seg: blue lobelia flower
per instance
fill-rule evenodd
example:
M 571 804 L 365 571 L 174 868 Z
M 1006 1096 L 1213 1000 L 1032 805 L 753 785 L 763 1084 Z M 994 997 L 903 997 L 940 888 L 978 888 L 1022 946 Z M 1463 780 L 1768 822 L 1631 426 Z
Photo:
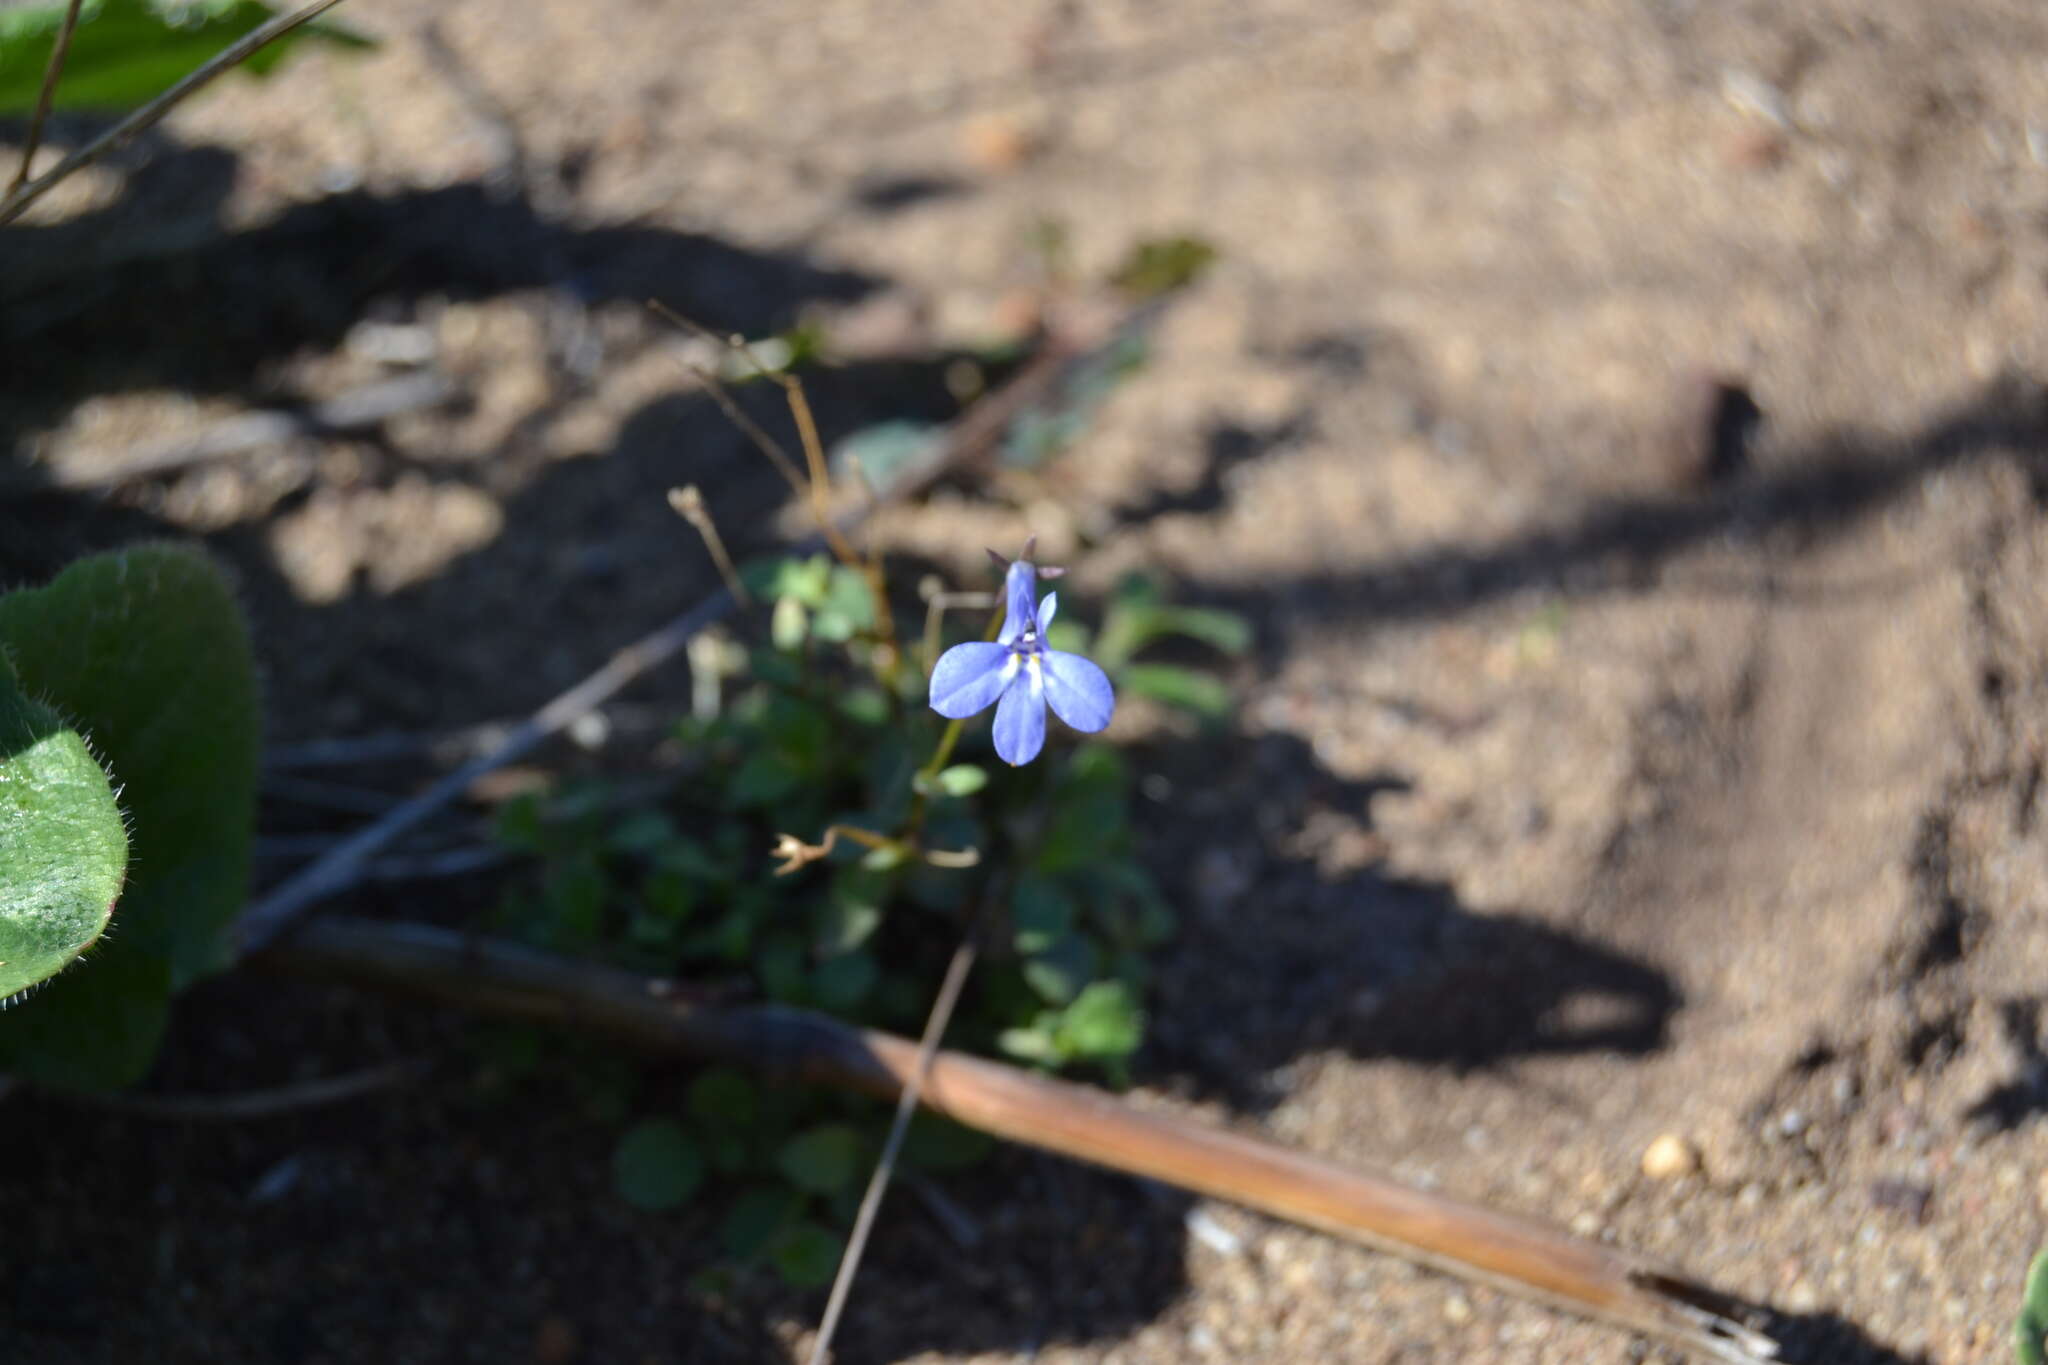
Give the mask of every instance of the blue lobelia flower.
M 965 719 L 996 703 L 993 737 L 998 756 L 1013 766 L 1029 763 L 1040 752 L 1044 741 L 1046 704 L 1070 727 L 1089 734 L 1104 729 L 1110 721 L 1116 700 L 1104 670 L 1077 654 L 1047 649 L 1043 632 L 1055 617 L 1057 593 L 1049 593 L 1034 606 L 1037 569 L 1027 556 L 1009 565 L 1005 575 L 1006 618 L 996 641 L 964 643 L 947 650 L 939 659 L 930 678 L 930 705 L 948 719 Z

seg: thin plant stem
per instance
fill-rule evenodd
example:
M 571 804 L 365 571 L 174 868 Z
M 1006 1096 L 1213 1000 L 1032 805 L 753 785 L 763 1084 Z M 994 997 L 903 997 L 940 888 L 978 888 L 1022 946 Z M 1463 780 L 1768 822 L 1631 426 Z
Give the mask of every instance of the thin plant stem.
M 227 48 L 84 147 L 72 153 L 45 175 L 11 189 L 0 201 L 0 227 L 15 220 L 56 185 L 115 150 L 162 119 L 183 100 L 272 41 L 313 20 L 339 4 L 342 0 L 314 0 L 300 9 L 267 22 Z
M 894 621 L 878 556 L 862 557 L 839 531 L 829 505 L 832 483 L 816 421 L 800 379 L 765 365 L 742 336 L 723 336 L 651 299 L 649 306 L 666 319 L 743 357 L 753 368 L 756 376 L 776 384 L 783 392 L 797 429 L 808 477 L 798 476 L 788 452 L 745 414 L 731 398 L 718 378 L 702 366 L 688 366 L 726 414 L 772 459 L 796 493 L 805 500 L 834 557 L 861 574 L 873 603 L 879 679 L 893 696 L 895 678 L 901 666 L 901 650 L 896 646 Z M 876 501 L 868 489 L 870 510 Z
M 751 607 L 752 599 L 729 555 L 698 487 L 693 484 L 669 490 L 668 500 L 672 508 L 690 524 L 702 537 L 728 589 L 742 607 Z
M 27 181 L 34 156 L 39 148 L 44 128 L 82 7 L 83 0 L 70 0 L 47 63 L 37 101 L 25 138 L 20 164 L 6 191 L 10 196 Z
M 784 446 L 749 417 L 735 402 L 721 380 L 706 367 L 685 362 L 685 367 L 702 385 L 728 418 L 768 457 L 794 492 L 808 503 L 834 555 L 849 566 L 860 567 L 861 561 L 828 513 L 817 479 L 823 475 L 823 461 L 806 450 L 806 461 L 812 469 L 808 480 Z M 793 386 L 796 382 L 765 369 L 740 341 L 718 334 L 651 298 L 649 308 L 673 324 L 745 356 L 761 375 Z M 810 422 L 808 404 L 802 402 L 800 386 L 796 386 L 791 402 L 792 412 L 801 414 L 798 418 L 799 434 L 809 431 L 815 440 L 815 426 Z
M 964 728 L 964 719 L 952 719 L 948 723 L 930 759 L 919 775 L 927 779 L 935 778 L 949 759 Z
M 730 421 L 743 432 L 770 461 L 785 481 L 799 497 L 808 497 L 803 475 L 786 449 L 739 408 L 716 375 L 704 366 L 684 361 L 683 368 L 699 381 Z M 666 321 L 704 337 L 718 344 L 728 344 L 727 340 L 669 308 L 659 300 L 650 299 L 647 306 Z
M 936 1055 L 977 955 L 974 921 L 954 951 L 920 1039 L 915 1067 L 903 1085 L 889 1132 L 862 1199 L 809 1356 L 809 1365 L 826 1365 L 831 1342 L 843 1312 L 866 1245 Z

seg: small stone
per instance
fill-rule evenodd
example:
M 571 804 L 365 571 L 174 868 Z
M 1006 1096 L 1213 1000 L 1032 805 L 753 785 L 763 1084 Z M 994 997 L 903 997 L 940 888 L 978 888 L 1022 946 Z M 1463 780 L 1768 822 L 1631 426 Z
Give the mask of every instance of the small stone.
M 1010 116 L 990 115 L 974 120 L 963 132 L 964 152 L 970 165 L 984 172 L 996 173 L 1014 170 L 1032 157 L 1038 149 L 1038 138 L 1020 119 Z
M 1793 1284 L 1787 1292 L 1785 1299 L 1785 1308 L 1792 1313 L 1806 1314 L 1814 1312 L 1819 1306 L 1818 1295 L 1811 1283 L 1802 1278 Z
M 1667 1133 L 1656 1138 L 1645 1150 L 1641 1159 L 1641 1170 L 1646 1177 L 1656 1180 L 1672 1180 L 1698 1172 L 1700 1164 L 1700 1154 L 1696 1145 L 1682 1135 Z
M 1570 1229 L 1576 1236 L 1588 1239 L 1596 1238 L 1601 1232 L 1601 1221 L 1597 1215 L 1589 1211 L 1583 1211 L 1572 1218 Z
M 1462 1325 L 1471 1319 L 1473 1311 L 1470 1301 L 1463 1294 L 1453 1294 L 1444 1301 L 1442 1310 L 1445 1320 L 1454 1325 Z

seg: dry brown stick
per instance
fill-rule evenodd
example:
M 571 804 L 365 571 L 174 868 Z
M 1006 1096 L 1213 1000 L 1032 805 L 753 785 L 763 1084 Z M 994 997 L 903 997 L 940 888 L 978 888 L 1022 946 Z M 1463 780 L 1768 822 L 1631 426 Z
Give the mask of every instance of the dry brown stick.
M 19 166 L 6 191 L 10 196 L 26 182 L 35 154 L 39 148 L 44 127 L 53 102 L 55 92 L 81 12 L 83 0 L 70 0 L 54 42 L 25 139 Z
M 166 91 L 69 156 L 41 177 L 10 189 L 0 201 L 0 227 L 12 221 L 57 184 L 121 146 L 163 118 L 183 100 L 272 41 L 314 19 L 336 5 L 341 0 L 314 0 L 300 9 L 267 22 L 217 54 Z
M 1142 1111 L 1108 1093 L 943 1050 L 933 1058 L 924 1092 L 927 1108 L 995 1136 L 1228 1201 L 1396 1254 L 1433 1268 L 1683 1346 L 1732 1365 L 1772 1359 L 1776 1344 L 1736 1320 L 1744 1306 L 1667 1268 L 1543 1225 L 1252 1137 L 1165 1113 Z M 895 1099 L 919 1068 L 919 1046 L 910 1040 L 794 1010 L 713 1008 L 691 1002 L 680 984 L 605 967 L 569 962 L 505 942 L 471 938 L 429 926 L 331 918 L 314 921 L 265 956 L 266 964 L 302 974 L 343 979 L 475 1010 L 585 1029 L 651 1050 L 720 1059 Z

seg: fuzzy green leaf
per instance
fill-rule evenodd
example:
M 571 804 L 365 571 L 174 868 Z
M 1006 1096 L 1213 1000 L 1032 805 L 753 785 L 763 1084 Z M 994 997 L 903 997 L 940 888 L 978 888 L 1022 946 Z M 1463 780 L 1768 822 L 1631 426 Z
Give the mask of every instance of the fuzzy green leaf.
M 101 762 L 117 776 L 130 824 L 131 870 L 107 951 L 85 971 L 65 974 L 0 1022 L 0 1065 L 44 1082 L 74 1086 L 117 1086 L 139 1078 L 162 1024 L 139 999 L 114 1002 L 106 994 L 161 975 L 141 965 L 117 975 L 101 970 L 116 956 L 136 955 L 160 963 L 172 991 L 226 965 L 231 953 L 226 933 L 246 898 L 260 728 L 258 687 L 246 628 L 225 578 L 202 553 L 175 546 L 150 546 L 81 560 L 44 587 L 0 596 L 0 647 L 9 652 L 23 692 L 49 705 L 90 735 Z M 31 1015 L 100 1019 L 80 1046 L 95 1038 L 109 1046 L 95 1054 L 69 1050 L 64 1060 L 40 1054 Z M 106 1030 L 123 1020 L 139 1031 L 118 1043 Z M 90 999 L 71 1007 L 59 999 L 77 992 Z
M 2021 1313 L 2014 1326 L 2014 1339 L 2016 1352 L 2022 1365 L 2043 1365 L 2044 1350 L 2048 1350 L 2048 1251 L 2036 1256 L 2029 1270 Z
M 83 737 L 49 709 L 21 695 L 9 670 L 0 663 L 0 1000 L 60 972 L 99 938 L 120 892 L 127 862 L 127 840 L 113 792 Z

